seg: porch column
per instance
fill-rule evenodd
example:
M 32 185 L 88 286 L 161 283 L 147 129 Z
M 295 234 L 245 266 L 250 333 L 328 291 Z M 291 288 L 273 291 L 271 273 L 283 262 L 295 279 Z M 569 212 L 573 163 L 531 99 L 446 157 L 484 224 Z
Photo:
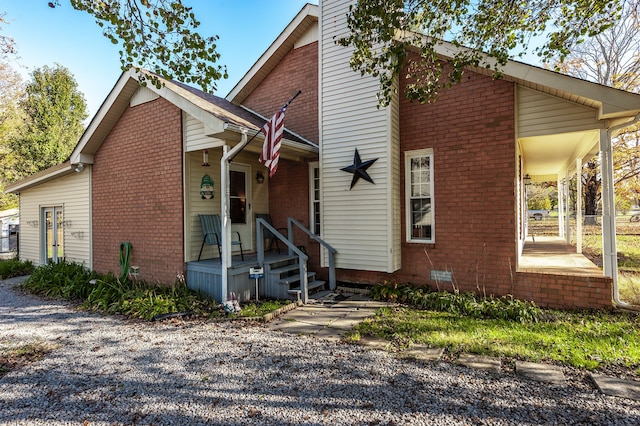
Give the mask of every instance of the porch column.
M 564 193 L 565 203 L 564 201 L 566 213 L 564 219 L 565 231 L 564 236 L 565 234 L 565 240 L 567 244 L 570 244 L 571 237 L 570 210 L 571 205 L 570 198 L 570 173 L 568 169 L 565 174 L 564 185 Z
M 564 222 L 564 189 L 563 182 L 559 174 L 558 176 L 557 186 L 558 190 L 558 233 L 559 237 L 564 237 L 564 229 L 565 231 Z
M 613 278 L 614 286 L 617 285 L 617 262 L 615 210 L 615 198 L 613 168 L 613 161 L 611 141 L 611 134 L 606 130 L 600 130 L 600 149 L 602 180 L 602 204 L 603 208 L 602 227 L 603 257 L 604 275 Z
M 583 227 L 582 204 L 582 158 L 577 158 L 576 161 L 576 229 L 576 252 L 580 255 L 582 252 L 582 237 Z

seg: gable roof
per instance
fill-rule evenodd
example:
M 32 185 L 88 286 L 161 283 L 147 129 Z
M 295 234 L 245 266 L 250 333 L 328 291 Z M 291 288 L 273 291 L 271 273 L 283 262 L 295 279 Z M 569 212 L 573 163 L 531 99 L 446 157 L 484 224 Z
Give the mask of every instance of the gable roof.
M 204 123 L 205 131 L 207 135 L 239 142 L 243 129 L 258 131 L 265 122 L 265 118 L 247 109 L 237 106 L 226 100 L 178 82 L 158 78 L 162 84 L 160 88 L 152 84 L 146 85 L 148 89 L 167 100 Z M 124 111 L 128 107 L 130 99 L 140 86 L 140 74 L 131 70 L 122 74 L 120 78 L 83 135 L 70 157 L 71 163 L 92 163 L 94 154 Z M 282 145 L 313 153 L 317 152 L 318 148 L 315 144 L 289 131 L 285 131 Z M 257 139 L 264 139 L 261 133 Z
M 503 75 L 505 80 L 511 81 L 528 88 L 598 110 L 600 120 L 612 120 L 611 125 L 616 125 L 640 113 L 640 95 L 578 78 L 536 66 L 527 64 L 510 59 L 505 66 L 499 68 Z M 438 54 L 446 58 L 451 58 L 463 48 L 457 47 L 450 43 L 441 41 L 436 44 L 436 50 Z M 472 71 L 491 76 L 493 70 L 485 68 L 474 68 Z
M 311 4 L 306 4 L 280 34 L 276 39 L 227 95 L 226 99 L 236 104 L 241 104 L 244 100 L 262 81 L 277 65 L 294 46 L 297 41 L 310 29 L 318 22 L 318 16 L 319 6 Z
M 203 123 L 206 135 L 235 142 L 240 141 L 243 130 L 257 132 L 256 139 L 263 141 L 264 137 L 260 131 L 265 122 L 266 118 L 243 107 L 234 104 L 226 100 L 181 83 L 160 78 L 162 85 L 159 89 L 150 83 L 146 87 L 157 95 L 164 98 Z M 140 74 L 132 69 L 122 74 L 104 101 L 86 129 L 67 161 L 7 186 L 6 191 L 16 193 L 24 189 L 73 173 L 77 164 L 92 164 L 94 155 L 117 122 L 124 111 L 129 107 L 132 96 L 140 89 Z M 310 155 L 318 154 L 318 146 L 285 128 L 282 144 L 284 149 L 290 149 Z
M 506 65 L 500 68 L 504 79 L 528 88 L 585 106 L 596 109 L 600 120 L 609 120 L 608 127 L 631 121 L 640 111 L 640 95 L 573 77 L 532 65 L 510 60 Z M 262 81 L 288 51 L 292 49 L 297 39 L 314 24 L 318 21 L 318 6 L 307 3 L 274 42 L 255 63 L 225 98 L 235 104 L 240 104 Z M 445 58 L 451 58 L 463 48 L 441 40 L 436 45 L 437 54 Z M 412 32 L 398 32 L 398 40 L 422 35 Z M 491 69 L 477 68 L 473 72 L 492 75 Z

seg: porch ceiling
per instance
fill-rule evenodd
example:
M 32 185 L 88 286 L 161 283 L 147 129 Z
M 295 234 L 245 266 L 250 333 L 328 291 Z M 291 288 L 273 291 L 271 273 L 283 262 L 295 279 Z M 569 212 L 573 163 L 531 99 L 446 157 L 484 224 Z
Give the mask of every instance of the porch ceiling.
M 548 180 L 553 176 L 563 175 L 567 171 L 575 170 L 576 159 L 583 158 L 585 162 L 599 151 L 599 133 L 597 129 L 588 131 L 528 137 L 518 139 L 524 167 L 524 173 L 530 175 L 534 181 L 539 180 Z

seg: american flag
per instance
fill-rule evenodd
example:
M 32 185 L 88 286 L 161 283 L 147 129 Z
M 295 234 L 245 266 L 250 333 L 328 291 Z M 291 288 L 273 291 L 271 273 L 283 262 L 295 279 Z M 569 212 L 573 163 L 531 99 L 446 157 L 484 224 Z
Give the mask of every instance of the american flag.
M 277 111 L 269 121 L 263 126 L 262 131 L 265 135 L 265 139 L 259 161 L 269 169 L 269 177 L 272 177 L 276 172 L 278 165 L 279 155 L 284 128 L 284 121 L 286 105 Z

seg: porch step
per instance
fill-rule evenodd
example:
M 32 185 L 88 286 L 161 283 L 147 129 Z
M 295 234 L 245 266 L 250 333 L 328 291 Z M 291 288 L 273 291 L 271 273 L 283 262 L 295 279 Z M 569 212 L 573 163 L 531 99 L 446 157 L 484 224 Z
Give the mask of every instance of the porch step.
M 299 264 L 295 263 L 296 264 L 291 264 L 274 269 L 270 269 L 270 273 L 281 275 L 286 273 L 299 270 Z
M 316 281 L 309 282 L 308 285 L 308 289 L 309 291 L 324 286 L 326 282 L 321 280 L 314 280 Z M 295 294 L 300 295 L 302 291 L 303 290 L 299 287 L 295 287 L 288 290 L 287 292 L 291 294 Z
M 284 277 L 279 280 L 279 283 L 285 285 L 289 285 L 293 283 L 299 282 L 301 278 L 301 274 L 296 274 L 298 275 L 295 275 Z M 308 281 L 313 281 L 316 274 L 315 272 L 308 272 L 307 275 Z

